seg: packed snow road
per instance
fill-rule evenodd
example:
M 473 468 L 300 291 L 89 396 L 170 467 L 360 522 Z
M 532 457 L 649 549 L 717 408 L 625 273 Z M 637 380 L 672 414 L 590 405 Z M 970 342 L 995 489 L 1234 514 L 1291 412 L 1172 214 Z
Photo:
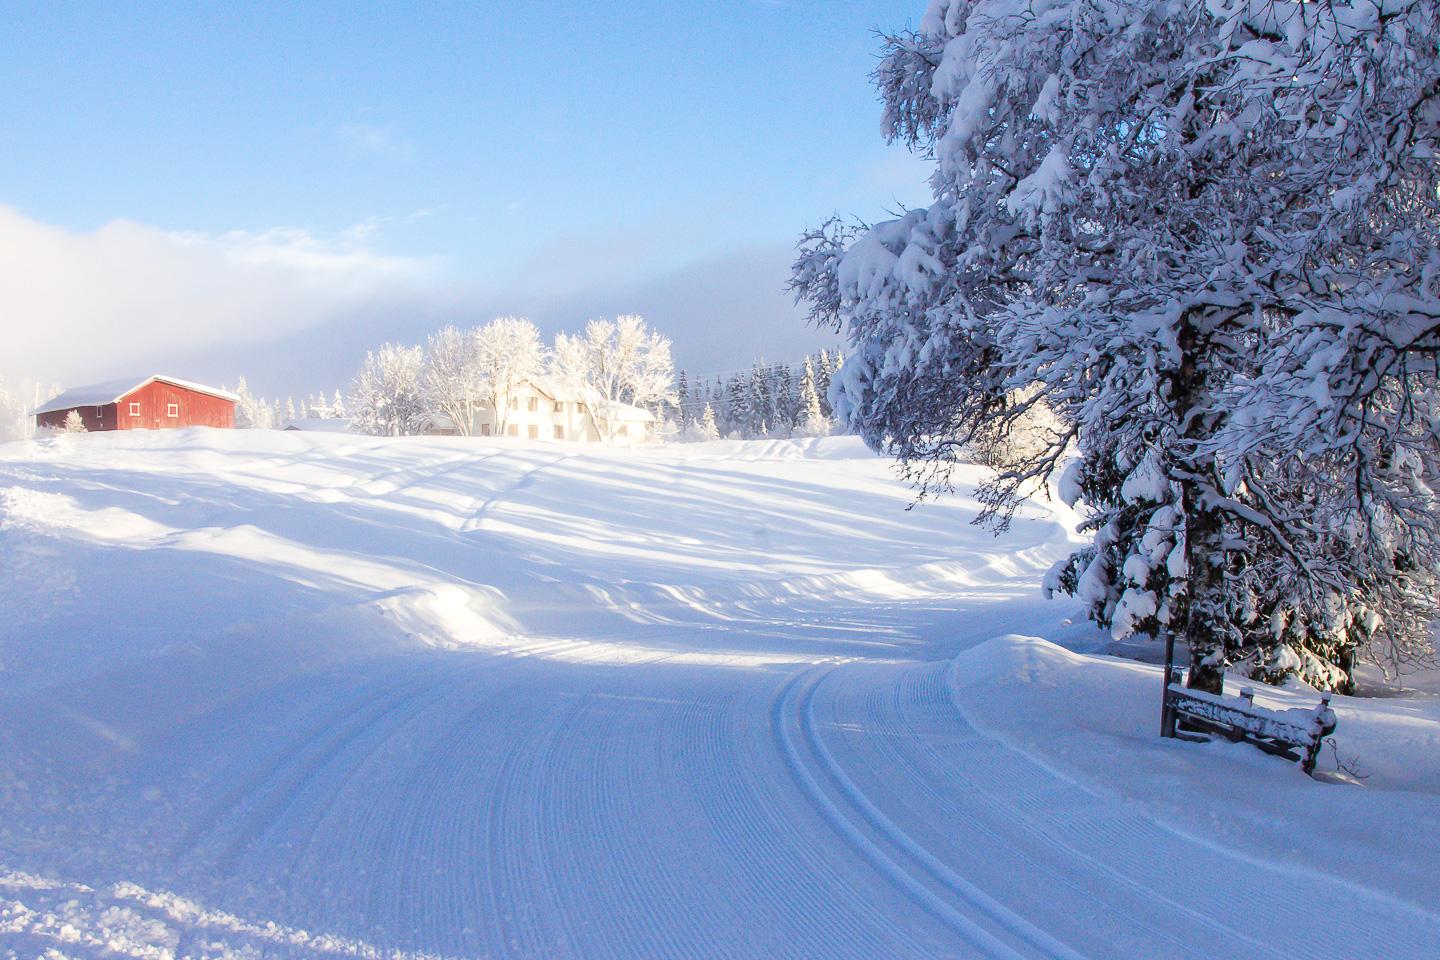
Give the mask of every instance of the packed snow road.
M 316 956 L 872 958 L 1326 957 L 1371 955 L 1432 957 L 1440 932 L 1432 902 L 1306 862 L 1275 862 L 1240 843 L 1211 843 L 1085 783 L 969 720 L 952 679 L 953 655 L 1001 633 L 1067 634 L 1068 606 L 1036 600 L 1038 575 L 1069 543 L 1069 516 L 1036 509 L 999 542 L 967 525 L 974 508 L 964 498 L 906 513 L 907 492 L 852 441 L 713 445 L 624 453 L 555 445 L 187 432 L 169 435 L 89 436 L 0 453 L 0 956 Z

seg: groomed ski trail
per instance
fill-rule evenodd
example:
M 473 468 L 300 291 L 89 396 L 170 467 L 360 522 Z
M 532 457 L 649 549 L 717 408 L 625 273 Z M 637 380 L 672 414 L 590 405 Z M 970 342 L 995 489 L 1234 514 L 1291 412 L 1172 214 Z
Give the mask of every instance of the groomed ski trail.
M 592 958 L 596 960 L 1061 960 L 1287 960 L 1372 955 L 1430 960 L 1440 920 L 1415 906 L 1316 871 L 1281 867 L 1179 834 L 1126 803 L 1105 799 L 967 721 L 947 679 L 955 652 L 1015 626 L 1044 632 L 1067 614 L 1031 600 L 1038 575 L 1070 541 L 1050 514 L 1021 518 L 1003 549 L 963 541 L 973 510 L 961 498 L 907 514 L 908 492 L 850 441 L 715 448 L 725 456 L 573 451 L 553 445 L 252 436 L 93 438 L 86 459 L 53 452 L 4 465 L 0 531 L 38 567 L 29 584 L 82 583 L 99 592 L 53 592 L 42 620 L 15 596 L 0 595 L 10 619 L 0 652 L 37 668 L 0 692 L 0 955 L 149 956 Z M 180 614 L 161 591 L 130 591 L 122 577 L 163 576 Z M 84 648 L 85 632 L 113 621 L 119 647 Z M 1275 909 L 1289 916 L 1283 938 L 1266 922 Z

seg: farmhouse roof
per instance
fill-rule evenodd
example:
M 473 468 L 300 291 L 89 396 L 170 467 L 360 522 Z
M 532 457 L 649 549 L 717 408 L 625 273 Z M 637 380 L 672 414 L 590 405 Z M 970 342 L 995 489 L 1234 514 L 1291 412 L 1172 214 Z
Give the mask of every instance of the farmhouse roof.
M 564 388 L 558 382 L 542 377 L 532 377 L 526 381 L 539 392 L 554 400 L 562 400 L 586 403 L 593 409 L 601 405 L 609 411 L 612 419 L 633 422 L 652 422 L 656 419 L 651 412 L 641 407 L 617 401 L 605 403 L 595 391 L 587 389 L 577 391 Z
M 352 420 L 345 418 L 295 418 L 287 421 L 282 429 L 288 431 L 346 433 L 351 431 Z
M 635 422 L 654 422 L 656 418 L 651 411 L 634 405 L 617 402 L 609 406 L 613 419 L 625 420 Z
M 144 377 L 115 380 L 80 386 L 67 390 L 33 410 L 36 415 L 84 407 L 95 407 L 117 402 L 125 396 L 154 381 L 158 381 L 230 401 L 239 402 L 239 397 L 227 391 L 174 377 L 158 375 Z

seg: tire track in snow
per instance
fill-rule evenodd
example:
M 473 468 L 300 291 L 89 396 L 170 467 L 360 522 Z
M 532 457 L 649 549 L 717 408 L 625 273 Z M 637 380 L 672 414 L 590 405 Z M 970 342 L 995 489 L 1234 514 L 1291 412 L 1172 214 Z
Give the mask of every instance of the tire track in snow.
M 555 882 L 556 840 L 577 827 L 573 822 L 562 824 L 560 836 L 553 835 L 545 818 L 546 809 L 565 799 L 563 786 L 558 795 L 546 785 L 547 766 L 560 766 L 576 757 L 575 743 L 567 741 L 567 733 L 582 744 L 580 754 L 588 747 L 585 736 L 575 737 L 584 705 L 583 697 L 578 696 L 562 710 L 555 703 L 540 707 L 535 725 L 526 731 L 531 737 L 506 755 L 495 786 L 488 825 L 486 857 L 491 873 L 490 889 L 497 908 L 497 944 L 517 958 L 594 955 L 573 940 L 567 921 L 567 898 Z M 603 874 L 590 882 L 604 882 Z
M 903 665 L 859 664 L 827 684 L 827 722 L 820 728 L 843 740 L 854 769 L 863 777 L 871 770 L 887 770 L 886 779 L 871 778 L 876 806 L 884 803 L 930 838 L 930 850 L 980 866 L 977 876 L 995 872 L 974 851 L 993 850 L 1026 865 L 1043 890 L 1031 909 L 1099 951 L 1123 955 L 1258 958 L 1324 957 L 1369 951 L 1370 938 L 1358 931 L 1374 927 L 1373 910 L 1384 904 L 1356 905 L 1339 884 L 1333 887 L 1262 863 L 1258 868 L 1273 872 L 1262 888 L 1272 897 L 1310 915 L 1311 937 L 1276 946 L 1265 941 L 1266 919 L 1255 907 L 1255 884 L 1234 882 L 1257 868 L 1223 852 L 1173 836 L 1148 818 L 1058 776 L 970 725 L 957 710 L 944 677 L 949 664 Z M 1440 925 L 1417 925 L 1407 911 L 1385 922 L 1394 956 L 1429 957 Z M 1101 911 L 1085 924 L 1049 904 L 1091 902 Z M 1034 897 L 1034 882 L 1016 885 L 1000 875 L 993 882 Z M 931 824 L 944 824 L 948 830 L 936 833 Z
M 520 664 L 520 676 L 499 687 L 477 691 L 468 683 L 466 693 L 447 706 L 458 712 L 444 722 L 444 732 L 412 762 L 412 773 L 392 795 L 399 802 L 383 813 L 383 831 L 368 861 L 383 866 L 387 885 L 375 885 L 367 913 L 380 917 L 387 928 L 413 930 L 417 946 L 447 943 L 453 948 L 476 954 L 492 952 L 483 932 L 494 905 L 479 886 L 477 866 L 485 855 L 488 840 L 484 813 L 494 792 L 495 764 L 487 753 L 495 745 L 483 736 L 498 715 L 508 717 L 529 674 L 527 665 Z M 516 668 L 517 660 L 495 659 L 483 672 Z M 516 745 L 526 742 L 523 736 L 513 739 Z
M 458 682 L 448 677 L 437 679 L 431 688 L 406 701 L 400 710 L 378 720 L 350 742 L 343 744 L 325 764 L 281 801 L 280 809 L 272 809 L 267 833 L 286 833 L 286 847 L 291 851 L 283 870 L 285 877 L 293 877 L 307 859 L 317 836 L 342 798 L 357 784 L 389 779 L 368 777 L 374 770 L 374 760 L 390 742 L 407 729 L 430 720 L 433 710 L 457 696 Z M 311 796 L 308 803 L 300 804 L 302 792 Z M 322 784 L 322 774 L 330 772 L 330 783 Z M 351 754 L 349 762 L 339 762 L 341 754 Z M 257 834 L 255 844 L 263 843 L 268 837 Z M 298 813 L 289 817 L 291 810 L 298 807 Z
M 525 471 L 510 485 L 492 494 L 476 508 L 473 514 L 461 527 L 459 533 L 463 536 L 478 531 L 493 508 L 502 501 L 533 486 L 540 473 L 563 462 L 573 459 L 580 454 L 563 454 L 548 461 L 536 465 Z
M 375 692 L 357 701 L 346 701 L 322 714 L 320 720 L 288 738 L 280 750 L 246 763 L 246 768 L 257 772 L 239 778 L 215 800 L 208 804 L 200 814 L 190 820 L 187 827 L 170 849 L 170 860 L 178 862 L 189 858 L 207 835 L 217 828 L 220 822 L 247 797 L 263 787 L 278 765 L 288 764 L 335 723 L 344 722 L 378 700 L 382 694 Z M 220 775 L 230 772 L 221 770 Z
M 990 805 L 981 783 L 1016 780 L 994 756 L 980 756 L 968 749 L 948 758 L 957 768 L 953 776 L 935 777 L 915 762 L 914 752 L 939 759 L 941 752 L 929 743 L 937 737 L 934 728 L 896 728 L 892 715 L 921 702 L 905 683 L 864 683 L 859 709 L 835 714 L 823 727 L 843 732 L 849 744 L 873 754 L 853 763 L 862 772 L 872 767 L 890 771 L 893 781 L 903 782 L 910 798 L 900 811 L 923 828 L 916 842 L 937 857 L 944 852 L 954 864 L 946 868 L 973 878 L 1013 892 L 1011 896 L 1036 897 L 1029 886 L 1037 883 L 1045 889 L 1029 908 L 1044 915 L 1050 903 L 1092 904 L 1093 917 L 1083 923 L 1063 910 L 1040 921 L 1059 925 L 1104 953 L 1122 944 L 1145 956 L 1208 958 L 1245 944 L 1231 956 L 1283 956 L 1188 908 L 1111 871 L 1100 861 L 1078 866 L 1051 834 L 1035 830 L 1016 818 L 1013 804 Z M 1176 917 L 1190 917 L 1221 939 L 1195 942 L 1197 930 L 1190 928 L 1180 937 L 1171 931 Z M 952 718 L 940 738 L 950 752 L 957 753 L 959 729 Z M 1045 816 L 1071 827 L 1064 803 L 1047 806 Z M 858 783 L 855 788 L 877 808 L 888 795 L 883 784 L 873 797 Z M 1114 926 L 1104 944 L 1094 943 L 1093 927 Z M 1096 810 L 1091 820 L 1109 822 L 1115 814 L 1110 809 Z M 814 701 L 809 706 L 817 740 L 823 736 L 814 720 Z M 983 779 L 967 776 L 974 769 L 984 770 Z M 915 676 L 915 668 L 905 667 L 907 678 Z M 1018 781 L 1011 788 L 1020 791 L 1027 784 Z M 1136 938 L 1136 931 L 1144 931 L 1150 939 Z M 1124 838 L 1117 838 L 1115 849 L 1122 849 Z M 944 824 L 938 832 L 931 824 Z
M 1037 928 L 957 874 L 905 835 L 856 789 L 815 734 L 811 706 L 814 691 L 834 667 L 830 666 L 798 675 L 789 682 L 776 706 L 773 723 L 793 775 L 836 830 L 860 853 L 920 905 L 940 919 L 987 956 L 1001 960 L 1022 960 L 1027 957 L 1086 960 L 1081 954 Z M 857 825 L 857 819 L 865 823 L 947 889 L 961 904 L 940 896 L 909 867 Z M 822 775 L 849 809 L 832 799 L 822 783 Z M 818 764 L 822 774 L 811 773 L 810 763 Z M 811 758 L 808 764 L 799 744 L 803 744 Z M 792 727 L 800 734 L 798 742 Z
M 298 762 L 276 771 L 263 788 L 246 799 L 244 818 L 237 818 L 234 828 L 226 831 L 231 837 L 213 863 L 213 868 L 220 876 L 234 876 L 241 860 L 249 851 L 264 847 L 266 836 L 281 829 L 292 810 L 297 810 L 317 792 L 316 784 L 323 774 L 347 752 L 367 749 L 367 741 L 377 733 L 383 737 L 386 725 L 409 710 L 431 692 L 427 683 L 410 687 L 387 698 L 374 708 L 362 712 L 355 720 L 312 743 Z
M 422 482 L 427 482 L 458 471 L 466 466 L 482 464 L 498 456 L 499 450 L 486 455 L 464 454 L 446 458 L 418 466 L 413 464 L 384 470 L 357 480 L 346 488 L 359 491 L 365 498 L 389 497 L 408 489 Z M 398 478 L 399 482 L 385 490 L 369 490 L 372 486 L 390 484 Z
M 1072 897 L 1101 895 L 1116 899 L 1121 891 L 1135 895 L 1128 903 L 1127 924 L 1148 930 L 1156 939 L 1170 943 L 1178 955 L 1205 957 L 1220 949 L 1235 950 L 1234 956 L 1284 958 L 1290 956 L 1168 895 L 1162 888 L 1141 882 L 1113 865 L 1139 833 L 1153 826 L 1146 820 L 1095 802 L 1083 819 L 1070 814 L 1076 799 L 1058 795 L 1059 783 L 1042 770 L 1021 771 L 990 761 L 984 783 L 964 774 L 952 781 L 949 792 L 925 775 L 913 779 L 935 802 L 948 808 L 956 819 L 967 819 L 976 834 L 986 834 L 1019 850 L 1014 834 L 1033 840 L 1040 849 L 1054 855 L 1046 864 L 1031 858 L 1034 867 L 1062 880 L 1060 867 L 1080 863 L 1087 882 L 1071 881 Z M 942 668 L 909 669 L 898 685 L 876 685 L 867 697 L 867 727 L 888 732 L 875 742 L 893 746 L 886 753 L 898 766 L 915 771 L 914 753 L 920 753 L 938 767 L 948 760 L 930 745 L 923 731 L 912 725 L 896 730 L 894 718 L 910 707 L 942 708 L 951 705 Z M 984 806 L 995 821 L 1004 820 L 1014 832 L 1008 841 L 979 817 L 956 810 L 958 796 L 963 796 L 968 807 Z M 982 735 L 957 715 L 956 733 L 970 733 L 998 755 L 1009 753 L 1008 748 Z M 1228 901 L 1215 911 L 1216 916 L 1234 916 L 1248 905 L 1222 887 L 1214 892 Z M 1107 860 L 1090 855 L 1072 841 L 1085 834 L 1093 838 L 1095 849 L 1105 851 Z M 1194 944 L 1196 927 L 1221 938 L 1202 948 Z M 1174 932 L 1174 919 L 1182 916 L 1195 925 L 1183 937 Z M 1152 919 L 1140 916 L 1136 907 L 1151 909 Z M 1007 786 L 1003 803 L 995 789 L 1000 784 Z M 965 790 L 954 790 L 955 783 L 965 783 Z M 1063 833 L 1056 828 L 1057 822 L 1066 825 Z
M 802 790 L 790 798 L 777 792 L 776 783 L 785 784 L 789 765 L 779 753 L 772 718 L 791 685 L 787 680 L 764 703 L 736 695 L 722 710 L 709 703 L 698 703 L 693 725 L 677 725 L 686 756 L 705 776 L 687 779 L 713 833 L 716 860 L 731 867 L 733 891 L 746 891 L 746 881 L 759 881 L 754 895 L 745 897 L 735 917 L 740 924 L 763 930 L 787 931 L 787 937 L 766 944 L 768 955 L 814 956 L 816 944 L 824 944 L 826 957 L 935 957 L 938 944 L 913 926 L 914 917 L 902 916 L 877 900 L 868 862 L 857 858 L 855 865 L 865 868 L 862 876 L 848 873 L 822 842 L 833 836 L 828 821 L 814 817 L 809 798 Z M 805 833 L 813 818 L 819 837 Z M 756 956 L 754 949 L 743 949 L 737 956 Z
M 1440 917 L 1418 906 L 1345 879 L 1323 874 L 1313 867 L 1276 863 L 1176 830 L 1138 810 L 1121 817 L 1092 820 L 1086 830 L 1075 830 L 1075 837 L 1093 837 L 1090 851 L 1058 837 L 1067 854 L 1094 862 L 1118 876 L 1123 872 L 1146 878 L 1134 881 L 1155 896 L 1200 872 L 1193 865 L 1209 863 L 1211 883 L 1188 889 L 1185 910 L 1245 941 L 1247 960 L 1258 950 L 1285 957 L 1299 956 L 1327 960 L 1339 951 L 1368 956 L 1375 950 L 1373 931 L 1378 917 L 1387 937 L 1387 957 L 1414 956 L 1430 960 L 1440 939 Z M 1105 802 L 1086 787 L 1048 768 L 1022 750 L 1007 745 L 970 723 L 940 674 L 932 679 L 937 693 L 962 726 L 975 737 L 984 738 L 1050 780 L 1057 792 L 1081 794 L 1096 804 Z M 1314 933 L 1310 942 L 1288 940 L 1284 949 L 1267 945 L 1260 939 L 1272 928 L 1255 908 L 1255 889 L 1266 890 L 1268 896 L 1311 913 L 1310 921 L 1297 927 Z M 1037 776 L 1026 783 L 1013 780 L 1014 797 L 1026 806 L 1033 829 L 1055 833 L 1044 813 L 1052 801 L 1036 792 Z M 1152 846 L 1180 844 L 1193 868 L 1179 874 L 1152 858 L 1138 854 L 1135 838 L 1148 833 Z M 1233 877 L 1256 871 L 1271 874 L 1264 883 L 1243 886 L 1230 882 Z M 993 805 L 1002 800 L 993 787 L 985 793 Z M 1238 929 L 1239 922 L 1252 922 L 1250 930 Z M 1223 925 L 1214 917 L 1233 918 Z
M 176 862 L 193 858 L 201 849 L 218 839 L 223 845 L 210 866 L 224 876 L 233 873 L 240 856 L 260 839 L 260 835 L 281 816 L 313 779 L 345 750 L 352 747 L 372 727 L 381 723 L 429 691 L 437 678 L 433 671 L 411 671 L 394 687 L 395 677 L 387 675 L 379 689 L 326 714 L 319 724 L 308 727 L 304 733 L 289 740 L 284 750 L 252 766 L 260 772 L 243 780 L 193 821 L 171 854 Z

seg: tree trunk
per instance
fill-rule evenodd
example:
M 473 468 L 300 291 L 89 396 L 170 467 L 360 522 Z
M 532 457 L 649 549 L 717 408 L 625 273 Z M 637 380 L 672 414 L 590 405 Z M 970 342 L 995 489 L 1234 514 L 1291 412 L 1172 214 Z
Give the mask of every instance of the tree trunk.
M 1188 609 L 1186 631 L 1190 652 L 1190 665 L 1187 687 L 1215 694 L 1222 693 L 1226 644 L 1230 631 L 1224 600 L 1225 555 L 1221 517 L 1196 501 L 1195 492 L 1187 482 L 1184 494 L 1187 521 Z
M 1222 693 L 1227 639 L 1231 633 L 1225 601 L 1226 548 L 1223 518 L 1205 499 L 1201 481 L 1213 468 L 1213 462 L 1201 462 L 1194 452 L 1195 445 L 1213 432 L 1219 415 L 1211 408 L 1210 335 L 1216 319 L 1199 310 L 1187 311 L 1176 331 L 1182 360 L 1170 381 L 1172 412 L 1183 433 L 1178 452 L 1182 507 L 1186 521 L 1187 589 L 1186 635 L 1190 650 L 1190 669 L 1186 687 L 1216 694 Z
M 1356 649 L 1352 646 L 1345 646 L 1340 651 L 1337 666 L 1345 673 L 1345 680 L 1340 684 L 1336 686 L 1335 691 L 1344 695 L 1353 695 L 1355 691 L 1355 683 L 1354 674 L 1356 654 Z

